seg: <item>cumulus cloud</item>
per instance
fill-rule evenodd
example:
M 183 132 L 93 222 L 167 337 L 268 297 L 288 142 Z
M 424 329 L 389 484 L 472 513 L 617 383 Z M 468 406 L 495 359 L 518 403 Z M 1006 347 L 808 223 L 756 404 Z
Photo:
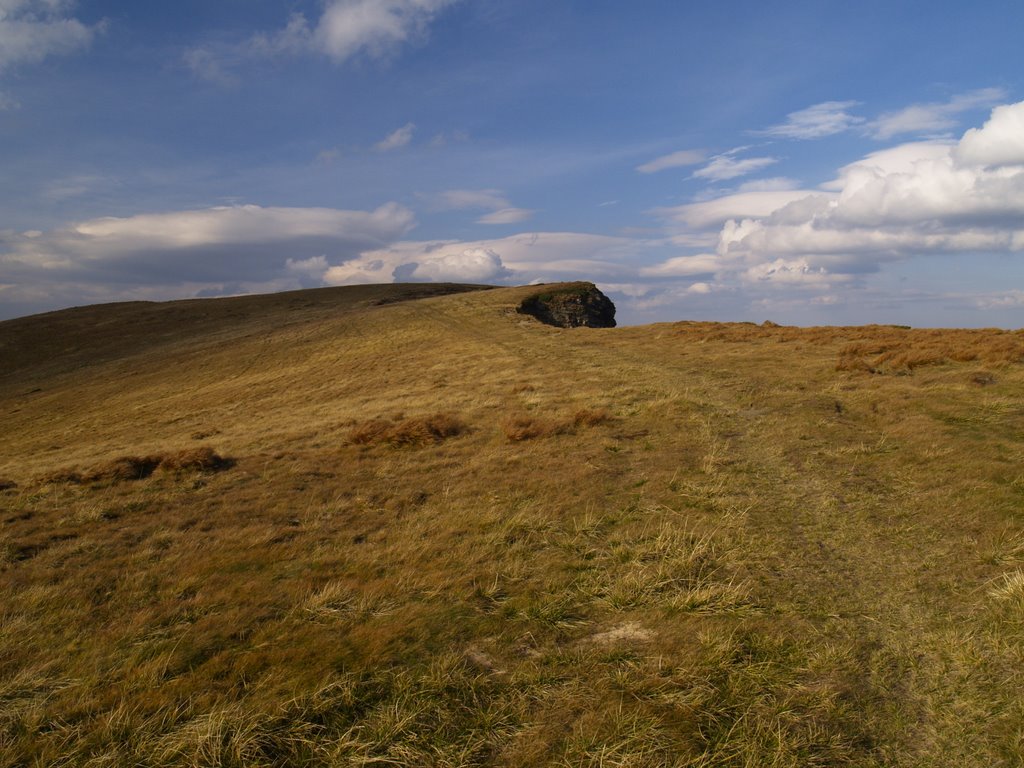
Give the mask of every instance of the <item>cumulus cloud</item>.
M 38 62 L 50 56 L 71 54 L 89 46 L 102 25 L 90 26 L 67 14 L 73 3 L 63 0 L 0 0 L 0 70 L 17 64 Z
M 785 122 L 757 132 L 761 135 L 783 138 L 802 139 L 815 139 L 844 132 L 855 126 L 865 122 L 864 118 L 852 115 L 847 111 L 859 103 L 855 101 L 830 101 L 814 105 L 805 109 L 789 113 Z
M 417 261 L 403 263 L 394 268 L 392 275 L 396 281 L 422 281 L 483 283 L 500 280 L 511 276 L 512 272 L 504 266 L 500 255 L 491 248 L 470 248 L 457 252 L 426 253 Z
M 425 275 L 430 270 L 443 268 L 450 279 L 483 280 L 500 280 L 513 275 L 517 283 L 546 282 L 568 279 L 615 279 L 633 275 L 636 269 L 630 262 L 652 245 L 628 238 L 574 233 L 546 232 L 517 235 L 503 238 L 473 241 L 408 241 L 396 243 L 386 248 L 366 251 L 357 258 L 329 268 L 323 279 L 331 285 L 389 282 L 398 274 L 409 279 Z M 489 277 L 481 277 L 478 271 L 469 272 L 469 268 L 485 267 L 489 262 L 494 271 Z M 485 261 L 480 254 L 493 254 L 498 260 Z M 462 276 L 455 275 L 454 268 L 460 264 L 463 268 Z M 415 264 L 420 272 L 411 272 L 409 264 Z M 499 266 L 509 272 L 497 272 Z
M 714 181 L 723 181 L 749 174 L 776 163 L 778 159 L 770 157 L 738 158 L 734 155 L 738 150 L 712 157 L 709 163 L 691 175 L 696 178 L 702 178 Z
M 777 259 L 803 258 L 807 267 L 845 273 L 875 269 L 884 261 L 935 252 L 1016 252 L 1024 249 L 1024 148 L 1019 129 L 1024 119 L 1024 102 L 997 108 L 982 127 L 968 131 L 958 143 L 932 141 L 911 143 L 869 156 L 840 170 L 838 179 L 828 185 L 839 194 L 816 194 L 784 204 L 764 217 L 727 222 L 720 236 L 718 252 L 723 257 L 763 263 Z
M 415 124 L 410 122 L 392 132 L 382 140 L 374 145 L 374 149 L 379 152 L 389 152 L 407 146 L 411 141 L 415 128 Z
M 998 88 L 986 88 L 955 96 L 946 102 L 939 102 L 915 104 L 900 110 L 885 113 L 868 125 L 869 130 L 874 137 L 882 140 L 909 133 L 930 134 L 944 132 L 956 127 L 956 117 L 962 113 L 974 109 L 991 107 L 1006 97 L 1005 90 Z
M 636 307 L 649 309 L 685 296 L 681 281 L 694 280 L 733 297 L 744 296 L 748 307 L 775 301 L 771 306 L 834 306 L 852 287 L 862 291 L 873 274 L 879 273 L 887 262 L 939 254 L 979 255 L 1024 252 L 1024 106 L 1024 102 L 996 107 L 983 126 L 967 131 L 959 141 L 937 140 L 910 142 L 872 153 L 838 170 L 836 178 L 817 189 L 742 190 L 713 199 L 656 211 L 674 225 L 681 225 L 689 231 L 718 227 L 717 246 L 711 251 L 672 257 L 636 270 L 637 278 L 666 281 L 664 289 L 652 289 Z M 968 301 L 972 306 L 995 310 L 1016 306 L 1020 292 L 1010 291 Z
M 967 131 L 956 148 L 955 157 L 959 163 L 970 166 L 987 166 L 992 167 L 1024 165 L 1024 111 L 1020 104 L 997 106 L 993 111 L 989 120 L 980 128 L 973 128 Z
M 637 167 L 636 170 L 642 173 L 648 174 L 672 168 L 689 166 L 702 163 L 708 158 L 703 150 L 681 150 L 655 159 Z

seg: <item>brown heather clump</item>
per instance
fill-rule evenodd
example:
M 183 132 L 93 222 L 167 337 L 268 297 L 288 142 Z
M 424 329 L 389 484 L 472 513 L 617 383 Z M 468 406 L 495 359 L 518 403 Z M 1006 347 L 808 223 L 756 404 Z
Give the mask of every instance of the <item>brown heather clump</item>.
M 514 415 L 505 418 L 501 423 L 502 430 L 508 440 L 513 442 L 517 442 L 556 435 L 564 434 L 570 430 L 570 424 L 563 421 L 559 421 L 526 415 Z
M 436 413 L 429 416 L 420 417 L 398 418 L 393 420 L 375 419 L 364 422 L 353 428 L 349 434 L 349 442 L 358 445 L 386 444 L 397 447 L 406 446 L 417 447 L 440 442 L 467 432 L 467 426 L 460 418 L 448 413 Z
M 1005 365 L 1024 361 L 1024 333 L 989 329 L 911 329 L 880 326 L 863 328 L 859 338 L 846 344 L 839 350 L 836 370 L 896 374 L 913 372 L 916 368 L 954 363 L 978 362 L 990 365 Z
M 212 472 L 227 468 L 232 464 L 231 460 L 218 455 L 211 447 L 204 447 L 185 449 L 175 452 L 168 453 L 161 455 L 158 467 L 161 471 L 175 472 Z
M 606 408 L 585 408 L 576 411 L 573 417 L 573 424 L 578 427 L 585 426 L 597 426 L 608 422 L 612 420 L 612 415 Z
M 141 457 L 123 456 L 97 467 L 81 476 L 84 482 L 117 482 L 139 480 L 149 477 L 161 463 L 161 456 L 154 455 Z
M 585 408 L 576 411 L 570 419 L 558 419 L 539 417 L 526 414 L 517 414 L 506 417 L 501 423 L 501 429 L 509 441 L 516 442 L 572 433 L 578 428 L 595 426 L 609 422 L 612 418 L 610 412 L 603 408 Z
M 114 483 L 144 479 L 150 477 L 157 470 L 175 473 L 188 472 L 213 472 L 228 468 L 233 465 L 232 460 L 224 458 L 208 447 L 202 447 L 145 456 L 121 456 L 83 472 L 68 467 L 37 477 L 37 483 L 41 485 L 52 484 Z

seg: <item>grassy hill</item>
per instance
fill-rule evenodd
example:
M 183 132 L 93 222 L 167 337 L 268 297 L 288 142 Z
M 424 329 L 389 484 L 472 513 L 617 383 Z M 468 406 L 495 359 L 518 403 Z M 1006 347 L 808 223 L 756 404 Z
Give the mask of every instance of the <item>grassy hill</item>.
M 0 323 L 0 765 L 517 766 L 1015 766 L 1024 749 L 1024 332 L 812 327 L 687 322 L 617 329 L 555 329 L 514 311 L 538 287 L 480 290 L 450 286 L 374 286 L 230 299 L 88 307 Z

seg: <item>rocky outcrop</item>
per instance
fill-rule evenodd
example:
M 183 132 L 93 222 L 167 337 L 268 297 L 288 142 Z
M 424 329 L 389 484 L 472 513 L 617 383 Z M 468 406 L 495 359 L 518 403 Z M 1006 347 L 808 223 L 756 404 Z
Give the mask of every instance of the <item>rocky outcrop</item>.
M 591 283 L 579 283 L 566 286 L 560 286 L 547 290 L 542 289 L 522 302 L 518 308 L 519 313 L 530 315 L 547 324 L 567 328 L 577 327 L 608 328 L 615 327 L 615 305 Z

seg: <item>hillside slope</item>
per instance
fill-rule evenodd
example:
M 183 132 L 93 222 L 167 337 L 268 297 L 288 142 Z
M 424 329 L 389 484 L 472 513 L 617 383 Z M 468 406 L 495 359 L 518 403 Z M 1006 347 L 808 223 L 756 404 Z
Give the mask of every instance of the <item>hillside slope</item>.
M 329 293 L 75 310 L 0 324 L 0 486 L 0 718 L 0 765 L 620 765 L 625 766 L 1018 765 L 1024 744 L 1024 474 L 1024 334 L 998 331 L 919 331 L 888 327 L 805 329 L 691 322 L 621 329 L 555 329 L 514 311 L 537 287 L 465 292 L 396 301 L 391 287 L 373 287 L 357 299 Z

